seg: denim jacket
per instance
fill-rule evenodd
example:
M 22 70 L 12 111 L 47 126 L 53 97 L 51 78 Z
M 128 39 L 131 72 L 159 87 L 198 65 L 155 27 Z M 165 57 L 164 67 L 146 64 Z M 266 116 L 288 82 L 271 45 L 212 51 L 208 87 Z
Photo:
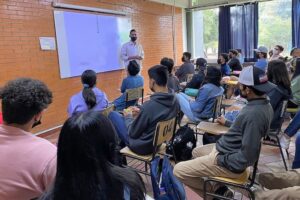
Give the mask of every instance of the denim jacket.
M 209 83 L 207 83 L 200 88 L 198 95 L 195 101 L 191 102 L 190 101 L 190 106 L 193 113 L 196 118 L 201 119 L 208 119 L 212 117 L 213 117 L 213 108 L 216 97 L 223 94 L 224 90 L 222 87 L 217 87 L 216 85 Z

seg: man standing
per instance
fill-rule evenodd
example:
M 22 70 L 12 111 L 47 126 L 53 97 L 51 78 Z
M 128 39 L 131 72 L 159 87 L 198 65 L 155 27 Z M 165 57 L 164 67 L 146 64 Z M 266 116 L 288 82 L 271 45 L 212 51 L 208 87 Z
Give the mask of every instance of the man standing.
M 0 127 L 0 199 L 15 200 L 33 199 L 42 195 L 52 184 L 54 180 L 56 172 L 56 147 L 47 140 L 37 137 L 30 133 L 33 127 L 40 124 L 42 116 L 44 112 L 52 101 L 52 94 L 44 83 L 37 80 L 26 78 L 21 78 L 11 81 L 5 85 L 1 92 L 2 105 L 3 123 Z
M 139 65 L 141 69 L 142 67 L 142 61 L 144 58 L 144 52 L 141 44 L 137 43 L 137 33 L 135 29 L 131 29 L 129 37 L 132 39 L 130 41 L 124 44 L 123 45 L 121 49 L 121 57 L 124 63 L 126 69 L 130 61 L 135 60 Z
M 193 74 L 195 73 L 195 69 L 193 64 L 192 64 L 190 60 L 191 58 L 191 53 L 187 52 L 184 52 L 182 57 L 182 61 L 183 63 L 176 72 L 175 74 L 178 78 L 180 83 L 186 81 L 188 73 L 189 74 Z
M 268 131 L 273 117 L 273 110 L 265 94 L 275 87 L 275 85 L 269 82 L 264 71 L 252 66 L 250 66 L 243 69 L 239 77 L 239 88 L 241 92 L 241 96 L 247 98 L 248 103 L 241 111 L 237 118 L 231 126 L 227 133 L 222 136 L 215 144 L 206 145 L 193 149 L 193 155 L 194 159 L 176 164 L 174 168 L 174 175 L 181 181 L 192 189 L 201 196 L 203 196 L 203 177 L 214 177 L 219 176 L 229 178 L 239 178 L 241 175 L 248 167 L 253 165 L 258 159 L 260 151 L 261 140 Z

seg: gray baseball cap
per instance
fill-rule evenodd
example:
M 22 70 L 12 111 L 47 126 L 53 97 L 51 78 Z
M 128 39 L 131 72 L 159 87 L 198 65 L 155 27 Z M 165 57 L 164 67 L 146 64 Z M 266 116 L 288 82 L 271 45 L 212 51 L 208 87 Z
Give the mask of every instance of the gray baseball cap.
M 239 76 L 239 83 L 240 83 L 247 86 L 251 86 L 257 90 L 261 92 L 267 93 L 277 86 L 276 85 L 268 81 L 268 78 L 264 71 L 258 68 L 252 66 L 248 66 L 248 67 L 243 68 Z
M 254 49 L 255 52 L 262 53 L 268 53 L 268 51 L 267 47 L 263 46 L 259 46 L 258 49 Z

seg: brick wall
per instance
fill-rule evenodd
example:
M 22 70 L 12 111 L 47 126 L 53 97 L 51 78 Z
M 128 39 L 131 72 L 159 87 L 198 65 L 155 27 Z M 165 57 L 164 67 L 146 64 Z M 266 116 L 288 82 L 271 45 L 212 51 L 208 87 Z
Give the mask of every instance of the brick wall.
M 53 0 L 0 0 L 0 87 L 9 80 L 19 77 L 30 77 L 39 79 L 45 82 L 53 92 L 54 96 L 54 100 L 43 117 L 43 124 L 34 130 L 37 131 L 44 130 L 62 124 L 67 117 L 66 112 L 69 99 L 74 93 L 78 92 L 82 88 L 79 78 L 60 79 L 57 51 L 41 51 L 39 44 L 39 37 L 44 36 L 55 37 L 55 30 L 52 4 Z M 142 44 L 145 52 L 144 68 L 142 73 L 145 78 L 145 82 L 146 94 L 148 91 L 148 84 L 147 69 L 152 66 L 158 63 L 163 56 L 173 57 L 172 18 L 172 7 L 165 5 L 142 0 L 57 0 L 55 2 L 117 10 L 125 12 L 132 17 L 132 25 L 138 32 L 139 40 Z M 120 95 L 118 89 L 125 74 L 121 69 L 120 71 L 101 73 L 98 76 L 98 87 L 107 93 L 110 101 Z M 175 11 L 176 47 L 177 63 L 179 63 L 182 51 L 182 22 L 181 9 L 176 7 Z

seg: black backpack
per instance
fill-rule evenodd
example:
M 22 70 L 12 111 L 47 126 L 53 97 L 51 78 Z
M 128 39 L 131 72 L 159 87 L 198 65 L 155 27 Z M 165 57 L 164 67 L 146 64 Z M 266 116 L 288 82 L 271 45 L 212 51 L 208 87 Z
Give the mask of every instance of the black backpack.
M 173 146 L 170 141 L 167 144 L 166 153 L 172 155 L 172 149 L 174 149 L 174 153 L 177 161 L 183 161 L 190 160 L 192 157 L 192 151 L 196 146 L 196 140 L 194 131 L 186 125 L 180 128 L 179 128 L 175 134 L 173 141 Z

